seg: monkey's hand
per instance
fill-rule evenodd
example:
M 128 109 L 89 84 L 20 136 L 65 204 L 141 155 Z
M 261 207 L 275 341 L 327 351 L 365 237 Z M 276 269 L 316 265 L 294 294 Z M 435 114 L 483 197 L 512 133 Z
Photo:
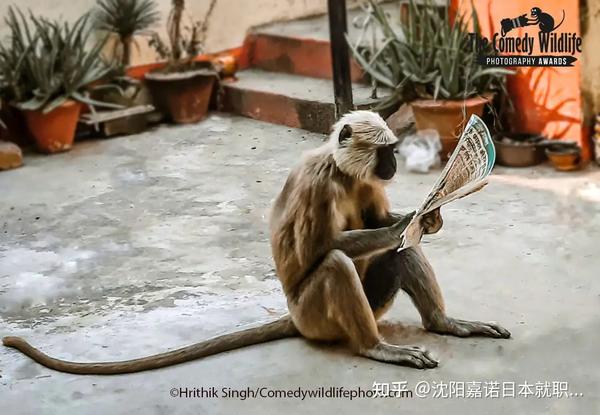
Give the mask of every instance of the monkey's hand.
M 425 234 L 433 234 L 439 231 L 443 224 L 443 220 L 440 212 L 440 208 L 438 208 L 433 211 L 428 213 L 421 218 L 420 223 L 423 229 Z
M 394 237 L 400 239 L 405 230 L 412 220 L 415 214 L 415 210 L 403 216 L 400 220 L 399 220 L 391 226 L 389 227 Z

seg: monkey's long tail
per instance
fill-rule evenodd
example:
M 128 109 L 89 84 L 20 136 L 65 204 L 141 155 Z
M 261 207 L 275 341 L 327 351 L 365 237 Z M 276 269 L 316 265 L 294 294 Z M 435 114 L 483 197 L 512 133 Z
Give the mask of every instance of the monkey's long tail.
M 554 31 L 559 27 L 561 26 L 565 19 L 565 12 L 563 8 L 563 14 L 561 22 L 551 30 Z
M 22 338 L 9 336 L 2 339 L 3 345 L 15 348 L 35 361 L 47 367 L 58 371 L 76 374 L 107 375 L 131 373 L 160 368 L 177 364 L 231 350 L 284 338 L 297 336 L 299 334 L 290 316 L 286 315 L 278 320 L 256 327 L 220 336 L 192 345 L 163 353 L 141 358 L 117 362 L 83 363 L 66 361 L 51 357 L 32 346 Z

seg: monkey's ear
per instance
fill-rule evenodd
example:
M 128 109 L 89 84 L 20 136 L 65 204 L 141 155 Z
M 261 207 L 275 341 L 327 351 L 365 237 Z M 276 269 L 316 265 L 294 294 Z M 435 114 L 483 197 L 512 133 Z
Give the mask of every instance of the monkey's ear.
M 341 144 L 352 136 L 352 129 L 350 125 L 349 124 L 345 124 L 341 130 L 338 139 L 339 143 Z

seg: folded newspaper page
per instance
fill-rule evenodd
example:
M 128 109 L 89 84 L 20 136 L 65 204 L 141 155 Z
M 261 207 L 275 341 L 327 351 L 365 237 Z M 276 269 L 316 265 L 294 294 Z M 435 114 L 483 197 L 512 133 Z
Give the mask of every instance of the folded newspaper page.
M 423 234 L 423 230 L 420 225 L 420 220 L 422 216 L 454 200 L 461 198 L 482 188 L 487 182 L 487 178 L 494 165 L 495 159 L 495 150 L 491 135 L 483 120 L 476 115 L 472 115 L 465 127 L 456 148 L 450 157 L 445 167 L 419 209 L 405 231 L 402 243 L 398 251 L 419 244 Z

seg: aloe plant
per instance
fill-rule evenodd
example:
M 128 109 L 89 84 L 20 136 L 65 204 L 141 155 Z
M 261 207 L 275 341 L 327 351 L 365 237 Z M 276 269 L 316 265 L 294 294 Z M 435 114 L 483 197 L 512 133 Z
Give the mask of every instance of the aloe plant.
M 27 90 L 32 90 L 30 68 L 25 65 L 25 57 L 31 50 L 33 43 L 33 36 L 22 14 L 9 7 L 8 12 L 4 20 L 6 25 L 10 31 L 10 35 L 6 44 L 0 41 L 0 95 L 5 102 L 19 101 L 23 99 Z
M 23 110 L 42 110 L 47 113 L 55 109 L 70 99 L 93 105 L 122 108 L 119 106 L 90 99 L 86 91 L 93 83 L 103 78 L 112 69 L 102 62 L 100 53 L 105 41 L 92 41 L 93 30 L 89 24 L 90 14 L 85 14 L 72 24 L 65 22 L 51 20 L 36 16 L 30 12 L 27 18 L 18 8 L 10 7 L 5 22 L 9 28 L 10 34 L 8 45 L 0 44 L 0 70 L 3 75 L 0 79 L 0 93 L 4 99 L 11 102 Z
M 121 65 L 128 66 L 131 61 L 131 55 L 132 45 L 136 45 L 135 36 L 144 35 L 151 35 L 150 28 L 160 20 L 160 14 L 158 11 L 158 6 L 155 0 L 100 0 L 94 14 L 94 26 L 99 30 L 113 34 L 118 37 L 118 43 L 115 44 L 114 55 L 120 55 Z
M 348 40 L 350 47 L 355 58 L 372 80 L 375 86 L 382 85 L 392 89 L 392 94 L 379 101 L 382 107 L 419 98 L 430 99 L 464 99 L 488 92 L 501 91 L 505 92 L 505 76 L 515 72 L 502 68 L 483 67 L 477 63 L 477 52 L 472 45 L 472 40 L 469 35 L 469 22 L 472 26 L 475 34 L 481 36 L 480 26 L 475 11 L 469 17 L 459 13 L 451 23 L 447 7 L 441 10 L 429 0 L 424 0 L 418 7 L 415 0 L 408 0 L 409 12 L 407 18 L 400 22 L 400 31 L 395 31 L 383 8 L 372 0 L 367 5 L 363 7 L 364 15 L 359 25 L 362 33 L 354 44 Z M 490 47 L 484 54 L 494 54 Z

